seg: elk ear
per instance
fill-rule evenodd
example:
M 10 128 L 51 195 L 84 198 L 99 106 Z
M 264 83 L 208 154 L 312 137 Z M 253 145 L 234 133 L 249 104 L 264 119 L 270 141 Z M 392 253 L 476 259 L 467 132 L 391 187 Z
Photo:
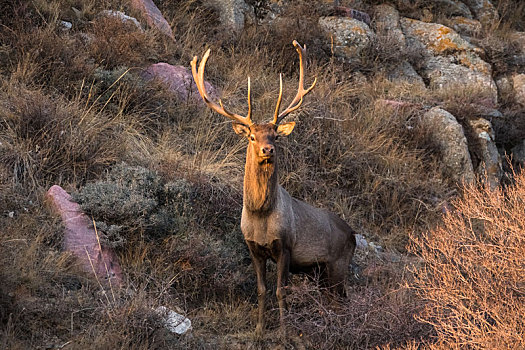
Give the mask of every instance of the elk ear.
M 236 122 L 232 123 L 233 130 L 234 130 L 236 134 L 243 136 L 248 137 L 250 133 L 250 128 L 245 125 L 238 123 L 234 123 Z
M 278 126 L 277 131 L 278 135 L 283 136 L 287 136 L 293 131 L 295 124 L 295 122 L 288 122 Z

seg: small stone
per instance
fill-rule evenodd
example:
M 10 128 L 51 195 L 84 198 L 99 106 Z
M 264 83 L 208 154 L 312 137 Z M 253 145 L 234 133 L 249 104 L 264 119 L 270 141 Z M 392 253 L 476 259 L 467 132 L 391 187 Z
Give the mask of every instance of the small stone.
M 165 327 L 170 331 L 177 334 L 181 335 L 186 333 L 187 331 L 192 329 L 191 320 L 180 314 L 163 306 L 160 306 L 154 310 L 165 319 Z
M 72 29 L 72 23 L 70 22 L 61 20 L 59 23 L 62 30 L 66 31 L 70 31 L 68 30 Z

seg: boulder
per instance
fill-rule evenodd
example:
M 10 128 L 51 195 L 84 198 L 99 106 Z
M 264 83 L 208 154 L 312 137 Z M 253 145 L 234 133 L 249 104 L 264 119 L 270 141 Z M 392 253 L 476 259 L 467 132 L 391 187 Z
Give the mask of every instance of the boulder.
M 525 32 L 521 32 L 517 31 L 518 32 L 512 32 L 509 36 L 510 41 L 511 39 L 511 44 L 517 49 L 510 59 L 510 63 L 521 68 L 525 67 Z
M 422 78 L 416 71 L 408 61 L 402 61 L 389 70 L 387 74 L 387 78 L 391 81 L 399 83 L 407 83 L 411 84 L 416 85 L 421 88 L 425 88 L 425 84 Z
M 374 39 L 375 35 L 367 24 L 358 20 L 346 17 L 341 17 L 329 16 L 319 18 L 319 25 L 325 32 L 329 39 L 333 37 L 333 51 L 335 55 L 349 61 L 355 60 L 359 60 L 363 51 L 369 48 Z
M 431 134 L 433 139 L 440 148 L 443 165 L 444 174 L 453 181 L 471 184 L 475 182 L 475 177 L 466 139 L 463 128 L 452 114 L 438 107 L 434 107 L 424 114 L 421 119 L 422 124 Z
M 47 199 L 51 207 L 62 219 L 64 227 L 63 246 L 64 250 L 69 252 L 77 258 L 80 268 L 87 272 L 94 273 L 100 282 L 114 286 L 119 286 L 122 281 L 122 272 L 117 257 L 114 252 L 110 249 L 101 245 L 91 219 L 85 215 L 78 204 L 74 202 L 69 194 L 59 186 L 54 185 L 47 192 Z
M 454 89 L 467 89 L 479 93 L 480 97 L 485 97 L 479 100 L 487 107 L 495 107 L 498 95 L 496 86 L 491 76 L 476 70 L 469 69 L 463 65 L 454 63 L 454 57 L 448 57 L 436 56 L 427 59 L 421 71 L 422 75 L 429 81 L 429 87 L 433 89 L 441 89 L 445 88 Z
M 167 63 L 157 63 L 151 65 L 141 73 L 141 77 L 147 82 L 156 79 L 160 81 L 167 86 L 168 89 L 172 92 L 180 99 L 185 101 L 190 98 L 197 102 L 203 102 L 199 94 L 191 72 L 188 68 L 181 66 L 174 66 Z M 215 98 L 217 94 L 213 86 L 207 82 L 205 82 L 206 91 L 211 98 Z
M 490 27 L 492 25 L 497 23 L 499 19 L 498 13 L 496 9 L 490 0 L 463 0 L 470 9 L 471 11 L 480 22 L 484 26 Z
M 140 14 L 149 26 L 158 29 L 162 33 L 166 35 L 172 39 L 174 39 L 174 35 L 171 27 L 162 14 L 158 8 L 153 2 L 152 0 L 131 0 L 131 7 Z
M 254 18 L 254 11 L 252 7 L 248 5 L 242 0 L 212 0 L 211 2 L 216 9 L 218 10 L 220 18 L 221 23 L 236 32 L 240 32 L 244 27 L 246 19 Z
M 442 14 L 448 17 L 455 16 L 462 16 L 468 18 L 472 18 L 472 14 L 469 8 L 463 2 L 456 0 L 432 0 L 428 1 L 436 6 L 433 6 Z
M 494 189 L 498 188 L 503 174 L 501 158 L 495 143 L 495 133 L 490 122 L 483 118 L 469 120 L 469 124 L 474 134 L 477 138 L 476 142 L 476 154 L 479 158 L 480 163 L 477 168 L 476 172 L 480 179 L 490 186 L 489 188 Z
M 427 23 L 403 17 L 400 21 L 408 45 L 420 50 L 423 54 L 421 73 L 432 88 L 456 88 L 467 89 L 478 92 L 482 96 L 486 98 L 488 106 L 495 106 L 497 102 L 497 89 L 491 75 L 492 71 L 491 66 L 479 57 L 484 52 L 463 38 L 451 28 L 437 23 Z
M 514 101 L 518 104 L 523 108 L 525 108 L 525 74 L 514 74 L 512 77 L 512 85 L 514 97 Z
M 396 45 L 400 50 L 404 50 L 406 48 L 406 44 L 405 37 L 400 27 L 399 21 L 400 17 L 398 11 L 392 6 L 385 4 L 374 6 L 374 27 L 376 34 L 386 37 Z
M 445 24 L 453 29 L 463 37 L 469 37 L 474 36 L 480 33 L 482 28 L 481 23 L 477 20 L 460 16 L 456 16 L 445 20 Z
M 513 87 L 512 78 L 508 76 L 501 76 L 496 80 L 496 84 L 497 86 L 499 99 L 500 99 L 502 103 L 505 103 L 511 101 L 513 97 Z

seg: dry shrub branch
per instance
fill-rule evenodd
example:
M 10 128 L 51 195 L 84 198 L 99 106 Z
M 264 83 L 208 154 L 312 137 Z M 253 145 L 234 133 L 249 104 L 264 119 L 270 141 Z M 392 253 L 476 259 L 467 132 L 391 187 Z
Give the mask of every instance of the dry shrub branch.
M 525 320 L 520 315 L 525 314 L 525 264 L 523 258 L 525 254 L 525 220 L 523 216 L 525 208 L 525 174 L 516 175 L 515 184 L 504 190 L 491 191 L 484 188 L 466 187 L 462 197 L 456 200 L 454 204 L 455 209 L 444 215 L 443 224 L 420 237 L 412 237 L 413 243 L 412 250 L 423 259 L 422 267 L 416 271 L 414 286 L 418 293 L 427 303 L 424 311 L 420 316 L 421 320 L 433 325 L 438 334 L 438 342 L 444 344 L 461 344 L 472 349 L 491 348 L 523 348 L 525 344 Z

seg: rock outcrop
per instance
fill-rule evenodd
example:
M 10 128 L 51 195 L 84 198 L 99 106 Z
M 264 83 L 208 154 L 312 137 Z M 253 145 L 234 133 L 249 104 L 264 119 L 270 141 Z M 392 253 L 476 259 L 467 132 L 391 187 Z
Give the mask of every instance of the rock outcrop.
M 432 134 L 432 138 L 439 147 L 441 152 L 445 175 L 456 182 L 475 183 L 475 177 L 466 137 L 463 128 L 452 114 L 438 107 L 434 107 L 423 115 L 421 121 L 422 125 Z
M 443 25 L 434 23 L 427 23 L 403 17 L 400 21 L 408 45 L 418 48 L 423 53 L 422 70 L 423 79 L 427 79 L 431 88 L 458 88 L 471 90 L 486 98 L 488 105 L 495 106 L 497 102 L 497 89 L 491 75 L 492 71 L 491 66 L 480 58 L 482 50 L 471 44 L 452 29 Z
M 235 32 L 240 32 L 244 27 L 245 23 L 247 19 L 253 19 L 254 15 L 254 11 L 252 7 L 248 5 L 242 0 L 212 0 L 211 2 L 216 9 L 218 10 L 220 18 L 221 23 L 227 27 L 231 28 Z
M 353 18 L 329 16 L 319 18 L 319 25 L 325 32 L 329 41 L 333 40 L 333 46 L 332 48 L 334 55 L 348 61 L 357 60 L 361 59 L 361 55 L 365 50 L 369 48 L 375 36 L 374 32 L 370 28 L 366 23 Z
M 477 140 L 475 141 L 476 145 L 476 151 L 477 155 L 480 159 L 480 163 L 476 169 L 476 173 L 480 179 L 486 183 L 491 189 L 495 189 L 500 185 L 500 181 L 503 173 L 501 158 L 495 143 L 495 133 L 490 122 L 488 120 L 480 118 L 469 120 L 470 127 L 471 127 Z

